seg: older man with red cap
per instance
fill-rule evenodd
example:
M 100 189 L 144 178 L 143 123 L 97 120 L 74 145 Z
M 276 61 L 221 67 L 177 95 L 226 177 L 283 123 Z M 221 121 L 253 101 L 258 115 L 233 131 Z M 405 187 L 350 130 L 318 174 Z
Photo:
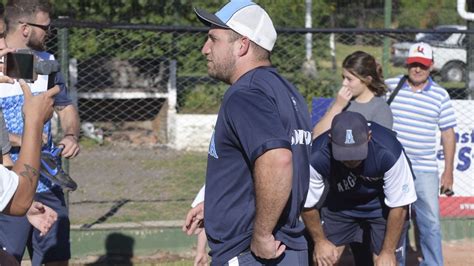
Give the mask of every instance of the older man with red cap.
M 453 165 L 455 149 L 455 134 L 453 129 L 456 125 L 455 114 L 451 104 L 450 97 L 446 90 L 434 81 L 430 76 L 433 63 L 433 50 L 427 43 L 416 43 L 410 47 L 409 54 L 406 63 L 409 75 L 390 79 L 386 81 L 393 98 L 391 105 L 394 118 L 393 130 L 397 132 L 397 137 L 404 147 L 408 156 L 411 161 L 415 177 L 415 186 L 418 200 L 413 204 L 416 215 L 416 219 L 420 234 L 420 241 L 423 260 L 420 265 L 443 265 L 439 212 L 438 191 L 447 195 L 452 195 L 453 179 Z M 436 130 L 440 130 L 444 154 L 445 166 L 440 179 L 439 178 L 436 157 Z

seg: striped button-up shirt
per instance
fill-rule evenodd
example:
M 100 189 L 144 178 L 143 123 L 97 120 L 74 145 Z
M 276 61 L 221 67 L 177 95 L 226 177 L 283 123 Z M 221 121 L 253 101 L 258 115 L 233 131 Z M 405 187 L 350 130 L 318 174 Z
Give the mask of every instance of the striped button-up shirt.
M 438 129 L 442 131 L 452 128 L 456 126 L 456 122 L 454 110 L 451 104 L 449 93 L 429 77 L 429 81 L 423 89 L 417 91 L 413 91 L 406 81 L 391 104 L 394 120 L 393 130 L 397 132 L 397 135 L 411 161 L 414 170 L 432 172 L 437 172 L 436 151 L 436 133 Z M 394 90 L 402 76 L 386 80 L 390 93 Z

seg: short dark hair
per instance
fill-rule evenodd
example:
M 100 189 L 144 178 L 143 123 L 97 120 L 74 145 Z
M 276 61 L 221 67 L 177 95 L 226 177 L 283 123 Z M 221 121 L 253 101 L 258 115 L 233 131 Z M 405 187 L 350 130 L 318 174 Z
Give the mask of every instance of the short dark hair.
M 39 12 L 44 12 L 50 14 L 52 13 L 52 6 L 49 0 L 9 0 L 6 5 L 5 12 L 5 23 L 8 31 L 14 28 L 15 24 L 22 19 L 27 19 L 31 21 L 35 19 L 36 14 Z
M 269 60 L 270 58 L 270 52 L 263 48 L 258 45 L 254 42 L 249 39 L 250 43 L 250 45 L 254 51 L 254 53 L 256 57 L 256 59 L 260 61 L 263 60 Z M 244 36 L 238 33 L 233 30 L 230 30 L 229 37 L 229 41 L 232 42 L 233 42 L 242 37 Z

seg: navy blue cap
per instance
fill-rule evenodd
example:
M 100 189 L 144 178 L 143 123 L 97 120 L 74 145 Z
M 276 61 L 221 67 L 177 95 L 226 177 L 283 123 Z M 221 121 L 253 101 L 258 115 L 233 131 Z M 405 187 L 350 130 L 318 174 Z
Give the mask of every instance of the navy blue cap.
M 362 160 L 367 159 L 369 134 L 370 130 L 367 121 L 361 114 L 348 111 L 344 111 L 334 117 L 331 126 L 331 141 L 333 157 L 339 161 L 351 161 Z

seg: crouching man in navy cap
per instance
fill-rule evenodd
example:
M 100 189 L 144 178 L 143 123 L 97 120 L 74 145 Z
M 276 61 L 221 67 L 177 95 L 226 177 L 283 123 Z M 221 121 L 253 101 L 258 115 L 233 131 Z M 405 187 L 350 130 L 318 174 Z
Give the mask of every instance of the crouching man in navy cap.
M 405 235 L 408 224 L 408 206 L 416 200 L 416 195 L 411 167 L 402 147 L 392 131 L 372 122 L 368 123 L 361 114 L 347 111 L 339 114 L 332 121 L 331 129 L 314 140 L 310 159 L 311 165 L 310 187 L 302 216 L 314 244 L 313 259 L 321 266 L 334 264 L 338 262 L 346 244 L 362 241 L 362 234 L 365 229 L 370 233 L 371 246 L 375 265 L 396 265 L 404 260 L 405 253 L 404 241 L 401 235 Z

